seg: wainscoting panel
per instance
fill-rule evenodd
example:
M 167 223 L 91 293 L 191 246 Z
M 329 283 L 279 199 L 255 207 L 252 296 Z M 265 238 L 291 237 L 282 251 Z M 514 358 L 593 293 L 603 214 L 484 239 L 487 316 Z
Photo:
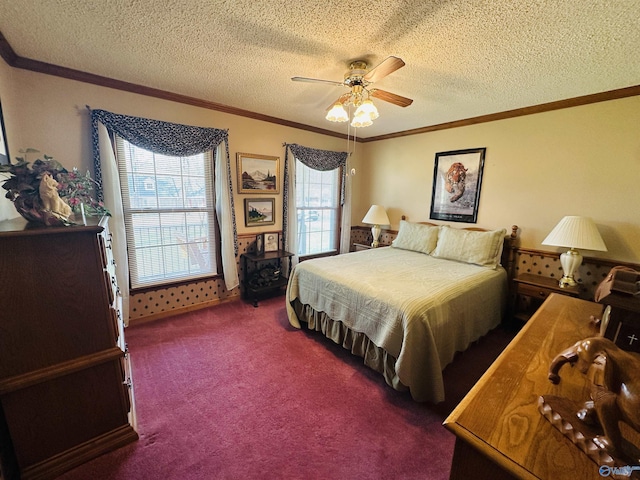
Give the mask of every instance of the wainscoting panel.
M 148 321 L 196 309 L 239 298 L 240 294 L 240 288 L 229 291 L 225 287 L 224 279 L 221 277 L 209 278 L 183 284 L 173 285 L 153 290 L 147 290 L 135 293 L 130 297 L 130 324 Z M 255 235 L 243 235 L 238 237 L 238 256 L 236 260 L 241 282 L 244 275 L 239 255 L 255 248 Z

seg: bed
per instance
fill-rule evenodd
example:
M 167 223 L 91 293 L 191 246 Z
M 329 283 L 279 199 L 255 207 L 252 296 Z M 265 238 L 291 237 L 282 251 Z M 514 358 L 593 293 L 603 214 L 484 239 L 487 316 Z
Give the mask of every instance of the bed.
M 383 375 L 386 382 L 396 390 L 408 390 L 415 401 L 439 403 L 445 399 L 442 371 L 458 351 L 462 351 L 499 324 L 506 310 L 508 278 L 503 262 L 504 244 L 515 238 L 516 226 L 508 237 L 505 230 L 484 231 L 402 221 L 397 236 L 390 246 L 305 261 L 295 266 L 289 278 L 286 296 L 287 312 L 290 324 L 300 329 L 305 323 L 308 328 L 317 331 L 364 359 L 364 363 Z

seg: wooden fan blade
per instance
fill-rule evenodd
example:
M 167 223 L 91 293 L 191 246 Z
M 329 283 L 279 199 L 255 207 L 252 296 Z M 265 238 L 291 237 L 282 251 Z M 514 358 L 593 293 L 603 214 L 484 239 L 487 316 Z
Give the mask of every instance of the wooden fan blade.
M 344 104 L 348 99 L 351 95 L 350 93 L 348 93 L 341 95 L 336 101 L 332 102 L 332 103 L 325 111 L 329 112 L 328 111 L 337 103 L 340 103 L 344 105 Z
M 378 89 L 373 89 L 369 91 L 372 96 L 379 99 L 396 105 L 402 107 L 406 107 L 412 104 L 413 100 L 405 97 L 382 90 Z
M 398 57 L 393 56 L 389 56 L 383 61 L 371 70 L 363 77 L 365 81 L 372 83 L 378 81 L 388 75 L 399 69 L 405 65 L 404 61 Z
M 304 77 L 292 77 L 291 80 L 294 81 L 313 83 L 322 83 L 329 84 L 337 86 L 344 86 L 344 82 L 339 82 L 328 80 L 317 79 Z

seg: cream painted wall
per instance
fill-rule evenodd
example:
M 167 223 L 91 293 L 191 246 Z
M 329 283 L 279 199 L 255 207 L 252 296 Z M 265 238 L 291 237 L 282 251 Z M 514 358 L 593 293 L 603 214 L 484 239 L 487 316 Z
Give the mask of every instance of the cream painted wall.
M 346 141 L 338 138 L 210 110 L 51 76 L 8 67 L 4 62 L 0 61 L 0 95 L 9 137 L 8 142 L 13 160 L 17 156 L 19 149 L 33 148 L 52 156 L 67 168 L 77 167 L 93 171 L 91 146 L 89 113 L 85 106 L 119 113 L 199 126 L 229 129 L 229 146 L 235 192 L 237 192 L 236 153 L 240 152 L 279 156 L 281 166 L 280 175 L 282 180 L 284 160 L 283 142 L 296 143 L 310 147 L 334 150 L 346 150 Z M 282 215 L 277 215 L 275 226 L 244 227 L 244 197 L 274 197 L 276 201 L 276 211 L 282 211 L 282 188 L 278 195 L 261 195 L 235 194 L 236 219 L 239 234 L 278 230 L 282 229 Z M 0 219 L 17 216 L 11 202 L 0 197 Z
M 397 228 L 402 214 L 412 221 L 429 221 L 435 152 L 480 147 L 487 147 L 478 214 L 477 226 L 488 228 L 510 228 L 514 223 L 521 228 L 521 246 L 556 251 L 563 250 L 540 245 L 544 238 L 564 215 L 589 215 L 596 223 L 608 248 L 608 252 L 581 252 L 585 255 L 639 263 L 640 256 L 640 96 L 487 123 L 364 144 L 354 164 L 358 170 L 354 183 L 353 225 L 359 225 L 370 204 L 382 204 L 387 208 L 393 228 Z
M 397 228 L 401 214 L 416 222 L 429 219 L 435 152 L 477 147 L 487 147 L 477 226 L 489 228 L 509 228 L 513 223 L 521 227 L 521 244 L 526 247 L 548 249 L 539 244 L 561 217 L 568 214 L 589 215 L 596 221 L 609 248 L 608 253 L 582 252 L 588 255 L 640 263 L 640 213 L 636 205 L 640 170 L 640 96 L 465 127 L 356 145 L 350 164 L 354 167 L 352 224 L 359 225 L 370 204 L 379 203 L 388 208 L 393 228 Z M 316 148 L 346 150 L 346 140 L 223 113 L 13 68 L 0 61 L 0 95 L 12 158 L 23 148 L 32 147 L 55 157 L 67 167 L 91 168 L 91 151 L 87 105 L 115 112 L 195 125 L 229 129 L 230 151 L 236 192 L 235 155 L 239 151 L 284 157 L 283 142 L 293 142 Z M 235 194 L 236 212 L 239 234 L 281 229 L 281 218 L 277 218 L 276 225 L 259 229 L 244 227 L 243 195 Z M 17 216 L 8 200 L 0 197 L 0 219 Z M 276 197 L 276 209 L 281 211 L 282 193 Z

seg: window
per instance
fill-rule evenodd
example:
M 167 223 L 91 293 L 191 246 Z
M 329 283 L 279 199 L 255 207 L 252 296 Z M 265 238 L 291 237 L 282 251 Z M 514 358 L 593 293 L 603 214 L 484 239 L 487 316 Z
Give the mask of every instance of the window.
M 175 157 L 158 154 L 133 145 L 117 136 L 116 141 L 128 251 L 131 288 L 139 288 L 213 275 L 217 273 L 215 248 L 217 244 L 215 230 L 212 159 L 212 151 L 188 157 Z
M 341 212 L 340 205 L 340 168 L 328 171 L 319 171 L 308 167 L 299 161 L 296 161 L 296 197 L 298 228 L 298 255 L 305 256 L 332 253 L 338 251 L 340 217 Z

